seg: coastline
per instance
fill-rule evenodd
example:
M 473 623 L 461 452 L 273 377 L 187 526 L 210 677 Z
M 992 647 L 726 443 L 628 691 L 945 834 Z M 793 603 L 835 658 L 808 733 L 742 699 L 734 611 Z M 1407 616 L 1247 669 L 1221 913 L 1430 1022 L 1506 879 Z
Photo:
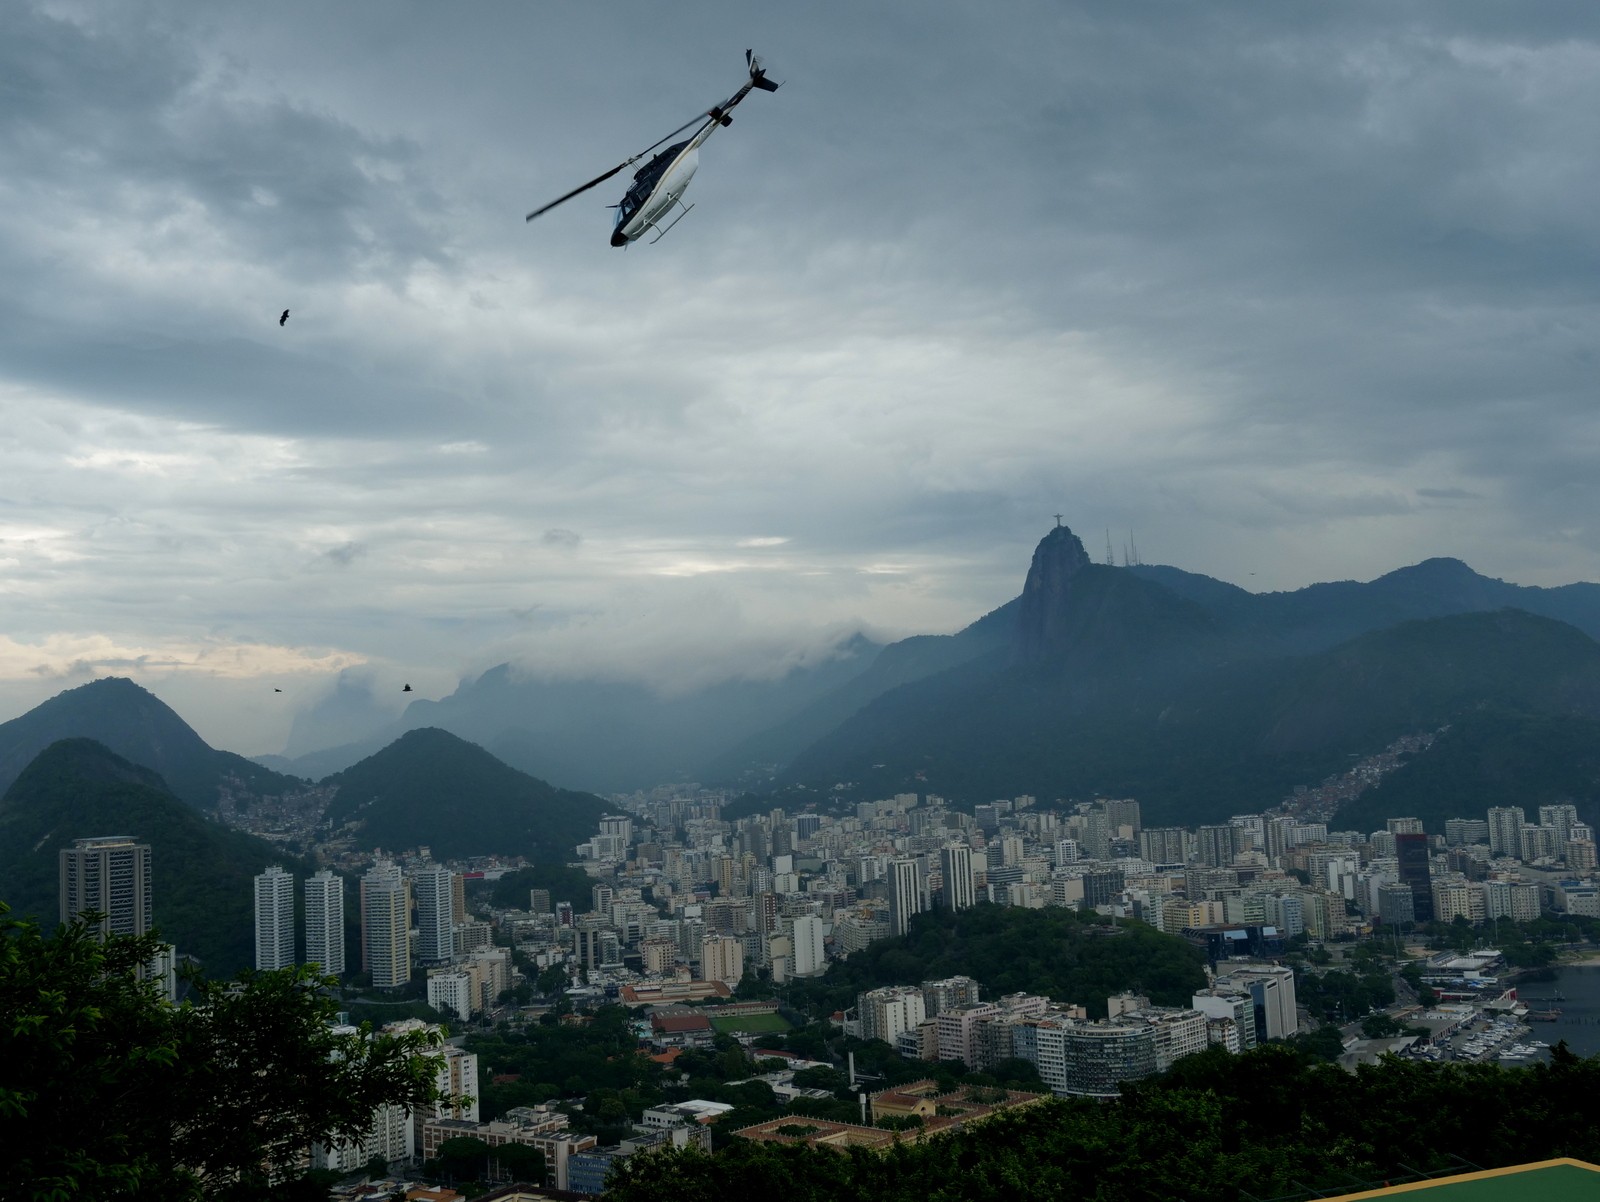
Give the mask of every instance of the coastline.
M 1591 967 L 1600 967 L 1600 952 L 1588 952 L 1569 959 L 1564 958 L 1556 961 L 1549 967 L 1556 968 Z

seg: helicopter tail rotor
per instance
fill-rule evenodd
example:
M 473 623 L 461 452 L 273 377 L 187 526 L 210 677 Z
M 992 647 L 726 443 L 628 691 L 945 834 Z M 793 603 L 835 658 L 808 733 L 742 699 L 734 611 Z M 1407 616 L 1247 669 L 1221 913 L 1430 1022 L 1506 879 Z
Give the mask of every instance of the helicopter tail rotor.
M 753 54 L 752 49 L 747 49 L 746 54 L 747 64 L 751 85 L 758 89 L 771 92 L 778 90 L 780 84 L 767 79 L 764 67 L 761 59 Z

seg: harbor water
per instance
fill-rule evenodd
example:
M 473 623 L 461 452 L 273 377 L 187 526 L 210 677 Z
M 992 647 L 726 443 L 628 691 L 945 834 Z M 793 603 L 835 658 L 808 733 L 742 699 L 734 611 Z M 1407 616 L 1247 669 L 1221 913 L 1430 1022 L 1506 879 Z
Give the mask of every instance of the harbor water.
M 1530 982 L 1518 986 L 1518 997 L 1533 1010 L 1559 1009 L 1561 1013 L 1556 1021 L 1530 1022 L 1531 1037 L 1553 1045 L 1564 1039 L 1573 1052 L 1584 1057 L 1600 1054 L 1600 965 L 1558 968 L 1556 980 L 1549 982 Z

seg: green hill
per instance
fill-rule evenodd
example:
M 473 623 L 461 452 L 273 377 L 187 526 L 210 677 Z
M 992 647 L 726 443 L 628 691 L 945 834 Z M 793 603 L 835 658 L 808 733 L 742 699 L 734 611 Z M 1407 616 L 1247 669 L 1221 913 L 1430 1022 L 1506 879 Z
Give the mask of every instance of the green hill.
M 203 809 L 214 808 L 221 788 L 272 797 L 305 787 L 306 781 L 274 772 L 241 756 L 210 747 L 174 710 L 128 678 L 107 677 L 59 694 L 17 718 L 0 724 L 0 790 L 7 788 L 39 753 L 58 740 L 86 738 L 96 741 L 118 755 L 159 773 L 167 788 L 190 805 Z
M 315 869 L 264 841 L 217 824 L 177 798 L 156 773 L 127 761 L 90 739 L 67 739 L 51 745 L 28 764 L 0 800 L 0 895 L 17 915 L 35 914 L 48 927 L 59 921 L 58 852 L 77 838 L 128 833 L 151 846 L 154 920 L 164 937 L 182 952 L 200 959 L 208 975 L 221 976 L 254 965 L 253 877 L 273 862 L 302 877 Z
M 1566 802 L 1576 804 L 1581 818 L 1592 823 L 1600 816 L 1600 721 L 1584 717 L 1516 712 L 1489 707 L 1463 715 L 1438 737 L 1430 751 L 1415 757 L 1362 796 L 1339 810 L 1332 820 L 1340 829 L 1381 830 L 1386 817 L 1406 815 L 1421 819 L 1427 832 L 1442 835 L 1446 819 L 1461 817 L 1482 819 L 1490 806 L 1523 806 L 1532 820 L 1537 806 Z
M 595 834 L 608 805 L 594 795 L 557 788 L 506 765 L 480 747 L 434 727 L 409 732 L 378 753 L 319 783 L 338 788 L 326 814 L 335 828 L 352 823 L 358 847 L 396 851 L 427 845 L 436 857 L 449 858 L 485 854 L 519 854 L 538 862 L 564 862 L 575 857 L 575 846 Z

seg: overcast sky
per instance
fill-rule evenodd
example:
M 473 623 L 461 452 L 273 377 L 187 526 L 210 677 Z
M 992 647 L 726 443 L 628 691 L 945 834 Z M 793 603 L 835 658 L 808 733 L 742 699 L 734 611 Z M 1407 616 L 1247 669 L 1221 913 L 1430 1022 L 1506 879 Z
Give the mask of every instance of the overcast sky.
M 294 714 L 342 683 L 398 711 L 402 682 L 429 697 L 508 657 L 540 671 L 644 674 L 679 686 L 730 672 L 771 672 L 857 628 L 881 637 L 954 630 L 1019 593 L 1033 546 L 1061 512 L 1097 559 L 1132 535 L 1141 556 L 1264 590 L 1374 575 L 1439 554 L 1520 584 L 1600 580 L 1600 4 L 1568 3 L 950 3 L 349 2 L 6 2 L 0 26 L 0 720 L 100 674 L 130 675 L 174 706 L 213 744 L 249 754 L 280 750 Z M 529 225 L 522 215 L 652 142 L 739 86 L 747 45 L 765 54 L 782 91 L 754 94 L 703 149 L 689 216 L 658 245 L 607 245 L 625 174 Z

